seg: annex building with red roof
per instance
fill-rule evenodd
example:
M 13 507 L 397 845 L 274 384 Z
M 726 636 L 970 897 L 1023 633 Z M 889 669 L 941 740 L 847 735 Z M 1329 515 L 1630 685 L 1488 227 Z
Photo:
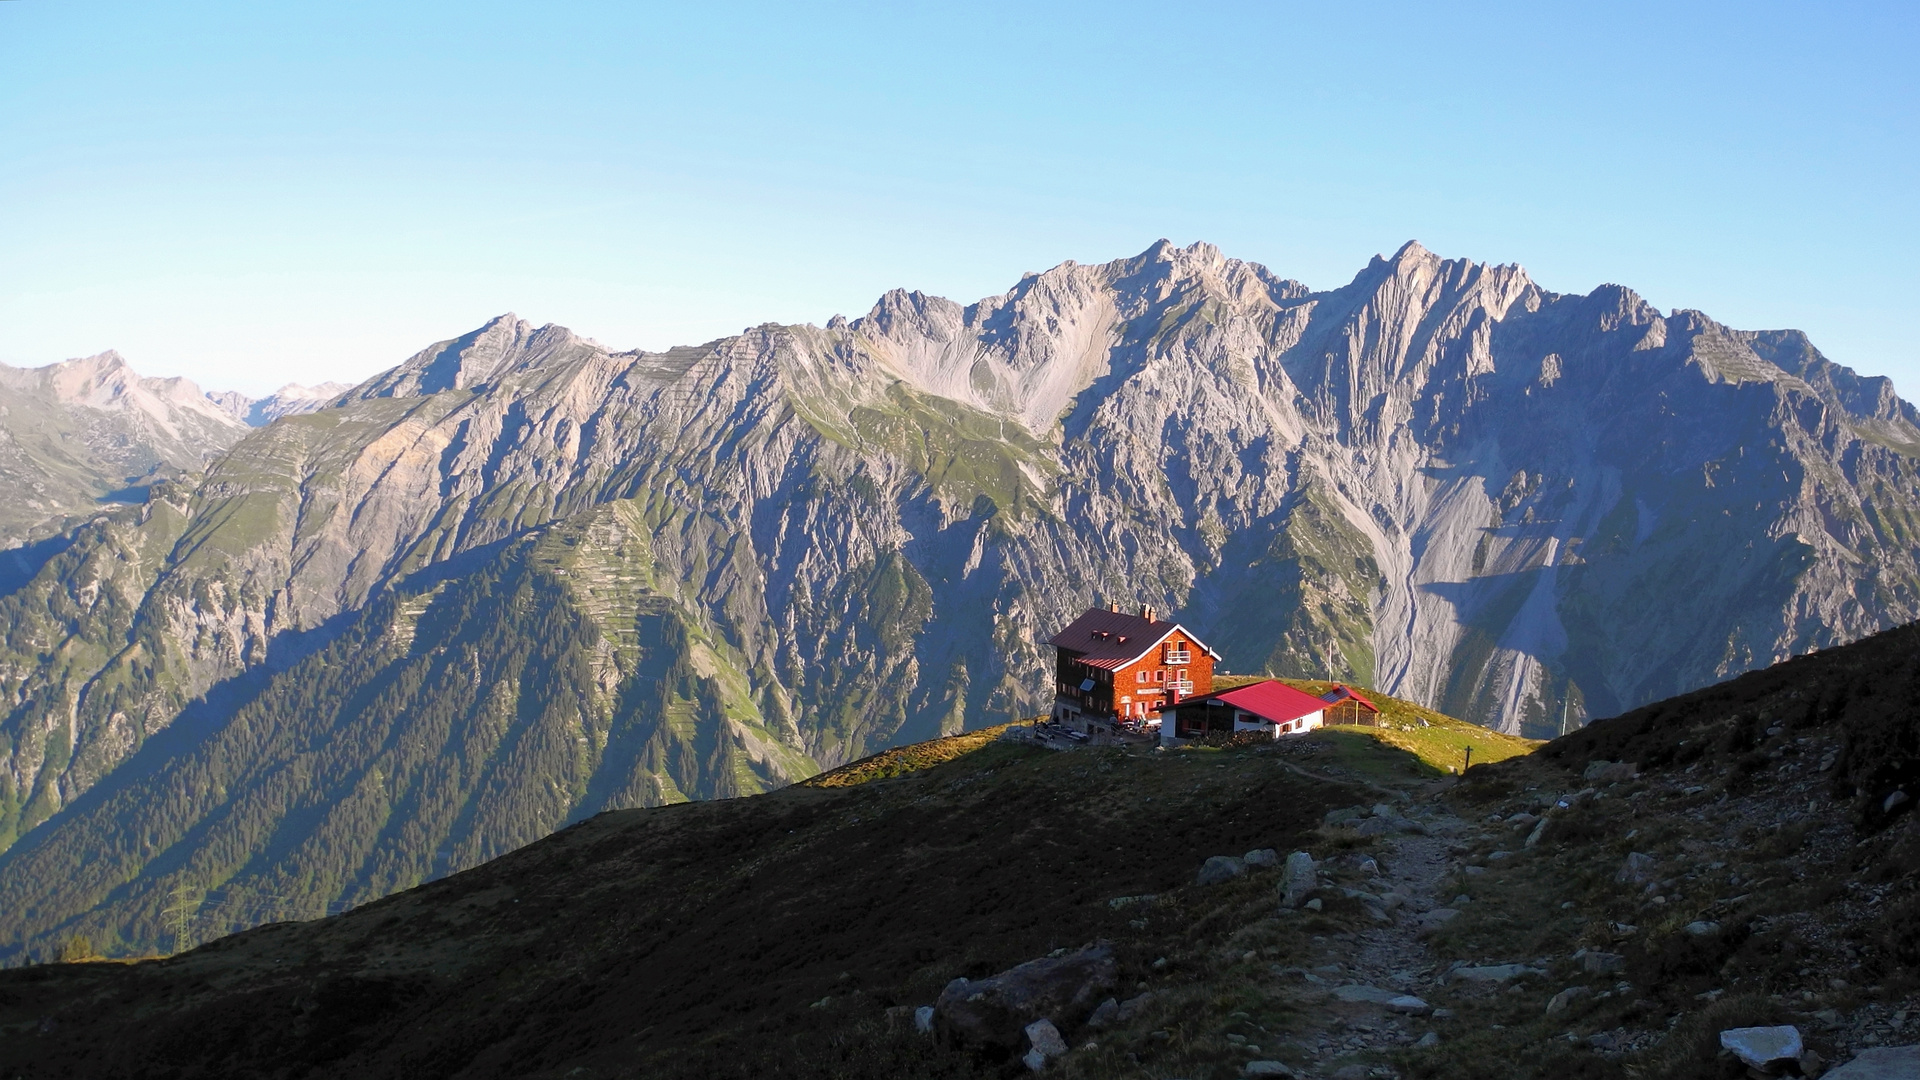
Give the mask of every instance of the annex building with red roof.
M 1271 678 L 1233 688 L 1191 698 L 1181 702 L 1161 727 L 1163 741 L 1253 732 L 1274 738 L 1311 731 L 1326 724 L 1326 712 L 1332 703 Z
M 1155 619 L 1151 607 L 1131 615 L 1113 608 L 1089 610 L 1047 641 L 1057 651 L 1056 698 L 1051 717 L 1057 723 L 1085 733 L 1122 727 L 1141 728 L 1160 718 L 1162 711 L 1191 697 L 1210 693 L 1217 654 L 1179 624 Z

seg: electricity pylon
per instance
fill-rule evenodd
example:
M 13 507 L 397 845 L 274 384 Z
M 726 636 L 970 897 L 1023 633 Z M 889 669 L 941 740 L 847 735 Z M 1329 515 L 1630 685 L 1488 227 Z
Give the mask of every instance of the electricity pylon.
M 190 901 L 191 885 L 183 879 L 175 884 L 172 894 L 172 902 L 165 912 L 173 934 L 175 955 L 187 951 L 192 917 L 196 906 Z

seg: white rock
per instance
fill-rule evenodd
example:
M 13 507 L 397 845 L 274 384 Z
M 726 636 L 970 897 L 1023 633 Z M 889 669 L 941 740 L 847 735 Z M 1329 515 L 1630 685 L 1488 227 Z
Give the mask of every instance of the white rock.
M 930 1033 L 933 1029 L 933 1022 L 935 1011 L 933 1006 L 929 1005 L 916 1008 L 914 1018 L 916 1030 L 922 1033 Z
M 1066 1054 L 1069 1049 L 1057 1028 L 1049 1019 L 1042 1018 L 1027 1025 L 1024 1029 L 1031 1048 L 1023 1060 L 1032 1071 L 1040 1071 L 1050 1059 Z
M 1294 852 L 1287 857 L 1280 886 L 1282 894 L 1282 906 L 1290 908 L 1300 907 L 1317 885 L 1317 874 L 1314 861 L 1308 852 Z
M 1719 1033 L 1720 1045 L 1752 1068 L 1763 1069 L 1772 1062 L 1791 1059 L 1797 1061 L 1805 1047 L 1797 1027 L 1779 1026 L 1738 1028 L 1724 1030 Z

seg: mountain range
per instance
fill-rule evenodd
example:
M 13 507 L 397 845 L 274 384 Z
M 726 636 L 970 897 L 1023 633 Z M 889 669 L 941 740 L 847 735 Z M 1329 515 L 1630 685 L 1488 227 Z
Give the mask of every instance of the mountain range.
M 0 948 L 22 956 L 78 929 L 124 950 L 156 943 L 181 892 L 218 890 L 244 924 L 365 900 L 486 860 L 599 810 L 762 792 L 884 747 L 1033 713 L 1051 699 L 1045 637 L 1088 605 L 1117 603 L 1166 609 L 1221 652 L 1226 668 L 1358 681 L 1512 733 L 1544 735 L 1920 615 L 1920 417 L 1889 385 L 1829 362 L 1797 331 L 1734 331 L 1695 311 L 1661 312 L 1622 286 L 1555 295 L 1514 267 L 1443 259 L 1412 243 L 1333 290 L 1317 291 L 1216 250 L 1159 243 L 1130 260 L 1056 267 L 973 305 L 894 290 L 858 319 L 759 327 L 697 347 L 625 352 L 507 315 L 255 430 L 238 419 L 270 412 L 176 391 L 205 431 L 124 502 L 60 503 L 64 531 L 10 553 L 19 567 L 0 606 Z
M 22 369 L 0 364 L 0 552 L 55 537 L 105 504 L 126 501 L 155 478 L 199 473 L 254 428 L 279 417 L 318 409 L 352 387 L 328 382 L 311 388 L 290 384 L 259 400 L 235 392 L 205 393 L 189 379 L 142 377 L 115 351 L 41 367 Z

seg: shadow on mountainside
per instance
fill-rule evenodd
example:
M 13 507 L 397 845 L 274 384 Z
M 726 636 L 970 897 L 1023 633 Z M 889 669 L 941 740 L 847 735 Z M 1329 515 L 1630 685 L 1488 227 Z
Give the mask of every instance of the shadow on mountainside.
M 888 752 L 766 796 L 603 814 L 483 866 L 323 921 L 262 927 L 168 960 L 131 964 L 63 964 L 0 973 L 0 1069 L 23 1075 L 485 1077 L 1010 1077 L 1026 1071 L 1014 1058 L 950 1047 L 915 1030 L 915 1015 L 956 978 L 979 979 L 1051 953 L 1107 942 L 1124 1010 L 1096 1030 L 1079 1008 L 1051 1015 L 1070 1046 L 1046 1070 L 1068 1078 L 1185 1077 L 1207 1080 L 1266 1075 L 1471 1080 L 1492 1076 L 1670 1080 L 1743 1075 L 1716 1042 L 1723 1027 L 1791 1022 L 1829 1063 L 1871 1046 L 1920 1041 L 1920 820 L 1909 811 L 1920 746 L 1920 629 L 1909 626 L 1626 714 L 1454 779 L 1408 752 L 1350 730 L 1220 749 L 1095 748 L 1059 753 L 978 733 Z M 1195 883 L 1204 860 L 1263 848 L 1309 851 L 1318 864 L 1305 905 L 1283 907 L 1280 870 L 1251 865 L 1215 884 Z
M 329 1071 L 371 1076 L 610 1075 L 750 1075 L 883 1075 L 929 1052 L 907 1025 L 886 1037 L 887 1008 L 928 1003 L 952 977 L 986 975 L 1054 949 L 1113 939 L 1128 982 L 1164 979 L 1154 962 L 1185 937 L 1208 941 L 1233 929 L 1218 904 L 1266 894 L 1213 892 L 1199 908 L 1155 907 L 1151 936 L 1132 929 L 1141 912 L 1108 904 L 1114 897 L 1180 893 L 1206 854 L 1298 845 L 1349 788 L 1272 767 L 1271 750 L 1160 754 L 1119 749 L 1061 754 L 995 741 L 932 768 L 846 787 L 804 786 L 747 799 L 607 813 L 487 865 L 321 922 L 265 926 L 169 960 L 127 966 L 69 965 L 0 973 L 0 1031 L 46 1026 L 46 1035 L 0 1038 L 0 1065 L 144 1076 Z M 876 1057 L 839 1066 L 833 1045 L 857 1029 Z M 999 1066 L 959 1054 L 938 1067 L 964 1075 Z

